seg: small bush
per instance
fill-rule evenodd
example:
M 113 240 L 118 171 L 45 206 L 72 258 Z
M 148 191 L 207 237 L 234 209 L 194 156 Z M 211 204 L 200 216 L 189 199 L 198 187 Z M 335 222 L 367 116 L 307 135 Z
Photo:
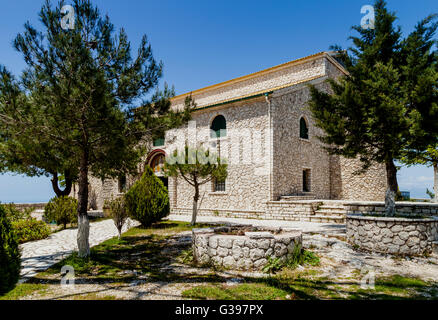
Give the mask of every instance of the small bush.
M 63 225 L 64 230 L 68 223 L 77 223 L 77 210 L 78 204 L 77 200 L 71 197 L 64 196 L 62 197 L 56 197 L 50 200 L 46 206 L 44 210 L 45 211 L 44 216 L 45 221 L 50 222 L 55 221 L 59 225 Z
M 12 290 L 19 278 L 21 264 L 20 255 L 17 238 L 12 226 L 10 219 L 7 216 L 5 208 L 0 204 L 0 295 Z
M 285 261 L 279 258 L 272 257 L 268 257 L 268 262 L 262 270 L 263 272 L 268 273 L 276 273 L 284 268 L 295 269 L 299 265 L 306 265 L 315 266 L 319 265 L 320 261 L 319 257 L 314 253 L 310 251 L 303 249 L 301 245 L 296 245 L 290 257 L 285 260 Z
M 110 201 L 106 201 L 106 204 L 109 209 L 109 213 L 114 222 L 119 234 L 119 239 L 121 238 L 121 234 L 122 230 L 124 224 L 128 218 L 129 217 L 126 208 L 124 196 Z
M 3 206 L 8 217 L 10 221 L 16 221 L 24 219 L 29 219 L 31 218 L 31 214 L 34 210 L 34 208 L 26 208 L 22 210 L 17 209 L 17 207 L 13 204 L 5 204 Z
M 128 214 L 134 219 L 138 220 L 144 227 L 148 227 L 164 218 L 169 214 L 169 201 L 167 189 L 159 178 L 155 176 L 151 168 L 147 167 L 143 175 L 129 190 L 125 195 L 125 201 Z
M 12 222 L 12 225 L 18 241 L 20 243 L 24 243 L 26 242 L 39 240 L 47 238 L 50 234 L 50 229 L 45 222 L 36 220 L 37 219 L 24 219 Z

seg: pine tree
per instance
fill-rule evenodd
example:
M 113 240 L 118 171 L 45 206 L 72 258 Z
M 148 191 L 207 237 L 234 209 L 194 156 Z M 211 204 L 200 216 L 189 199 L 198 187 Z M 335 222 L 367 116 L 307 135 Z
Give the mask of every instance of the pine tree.
M 182 151 L 175 150 L 171 156 L 167 157 L 163 169 L 164 174 L 168 177 L 181 177 L 190 185 L 194 188 L 193 207 L 191 225 L 195 225 L 198 211 L 198 203 L 200 196 L 200 186 L 214 180 L 221 182 L 225 180 L 227 176 L 227 165 L 225 159 L 222 159 L 209 150 L 205 150 L 201 147 L 193 148 L 186 145 L 184 150 Z
M 70 168 L 77 177 L 78 189 L 78 239 L 79 257 L 89 256 L 89 221 L 87 213 L 88 195 L 88 178 L 90 174 L 101 179 L 118 177 L 127 174 L 136 174 L 139 162 L 146 151 L 146 147 L 153 137 L 188 120 L 190 116 L 189 108 L 177 112 L 171 110 L 169 98 L 174 95 L 173 89 L 166 88 L 162 91 L 157 90 L 162 73 L 162 63 L 156 63 L 148 39 L 144 35 L 134 58 L 131 53 L 131 45 L 124 30 L 116 31 L 108 16 L 102 16 L 97 8 L 88 0 L 73 0 L 74 24 L 72 29 L 64 29 L 62 23 L 63 15 L 61 11 L 65 1 L 60 1 L 55 7 L 47 0 L 40 11 L 39 16 L 45 30 L 39 31 L 26 22 L 24 32 L 15 37 L 14 46 L 23 56 L 27 67 L 18 81 L 2 67 L 0 80 L 0 115 L 1 131 L 6 133 L 1 136 L 2 149 L 15 145 L 28 161 L 20 163 L 21 156 L 16 159 L 18 163 L 38 172 L 49 172 L 53 169 L 46 159 L 54 159 L 53 171 L 64 173 Z M 14 165 L 7 164 L 8 169 L 14 169 Z M 39 158 L 39 152 L 48 156 Z M 156 89 L 156 93 L 150 97 L 151 91 Z M 32 161 L 32 155 L 37 155 L 37 159 Z
M 354 45 L 347 51 L 342 51 L 339 57 L 349 74 L 337 80 L 328 80 L 332 90 L 331 94 L 320 91 L 315 86 L 310 86 L 311 94 L 310 108 L 316 121 L 316 125 L 324 130 L 325 135 L 319 139 L 325 143 L 329 152 L 350 158 L 359 157 L 363 164 L 362 171 L 366 170 L 374 163 L 385 163 L 387 176 L 386 213 L 392 216 L 395 212 L 394 200 L 398 189 L 397 178 L 397 169 L 394 162 L 401 159 L 405 150 L 422 151 L 437 139 L 438 133 L 437 57 L 437 52 L 433 51 L 434 37 L 437 27 L 436 16 L 432 15 L 421 21 L 410 35 L 403 40 L 401 28 L 394 26 L 396 15 L 387 10 L 385 1 L 379 0 L 375 4 L 375 29 L 362 29 L 359 25 L 352 28 L 359 33 L 359 37 L 350 37 Z
M 425 151 L 420 151 L 406 150 L 404 155 L 401 160 L 401 161 L 409 166 L 419 164 L 425 165 L 429 167 L 433 167 L 434 175 L 434 191 L 433 193 L 427 189 L 427 194 L 431 197 L 432 201 L 438 203 L 438 143 L 435 145 L 431 145 Z

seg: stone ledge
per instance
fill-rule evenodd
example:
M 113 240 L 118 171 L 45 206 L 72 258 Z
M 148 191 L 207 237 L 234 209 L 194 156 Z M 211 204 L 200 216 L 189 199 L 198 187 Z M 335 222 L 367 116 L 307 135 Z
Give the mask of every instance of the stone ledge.
M 420 222 L 429 223 L 438 222 L 438 217 L 434 217 L 434 216 L 422 219 L 416 219 L 397 217 L 388 217 L 384 216 L 380 217 L 370 216 L 366 216 L 359 214 L 347 214 L 347 219 L 355 219 L 360 220 L 375 221 L 396 222 Z
M 268 232 L 245 232 L 245 236 L 249 237 L 251 239 L 257 239 L 270 238 L 274 238 L 274 235 L 272 233 Z

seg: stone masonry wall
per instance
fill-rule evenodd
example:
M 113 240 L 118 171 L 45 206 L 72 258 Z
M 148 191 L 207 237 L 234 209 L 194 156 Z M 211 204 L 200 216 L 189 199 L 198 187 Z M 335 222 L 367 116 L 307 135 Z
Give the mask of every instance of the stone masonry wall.
M 438 240 L 438 219 L 417 219 L 395 218 L 376 217 L 349 215 L 346 222 L 347 232 L 347 241 L 358 248 L 374 252 L 386 253 L 398 255 L 424 255 L 432 252 L 433 248 L 433 242 Z
M 172 154 L 175 149 L 184 150 L 185 141 L 192 145 L 201 145 L 215 152 L 228 161 L 228 173 L 225 192 L 213 192 L 213 182 L 208 182 L 200 187 L 200 209 L 209 211 L 220 210 L 236 210 L 243 212 L 265 211 L 266 203 L 269 199 L 269 171 L 265 169 L 268 155 L 264 147 L 266 139 L 267 120 L 267 105 L 265 99 L 261 98 L 235 104 L 231 104 L 224 108 L 213 110 L 198 111 L 193 115 L 193 119 L 196 123 L 196 129 L 192 130 L 188 127 L 170 130 L 166 135 L 166 146 L 165 150 L 167 154 Z M 169 181 L 169 191 L 172 213 L 179 209 L 191 209 L 195 189 L 182 178 Z M 227 122 L 227 136 L 219 140 L 210 138 L 210 124 L 217 115 L 223 115 Z M 262 140 L 258 152 L 250 148 L 257 140 Z M 259 134 L 260 139 L 254 135 Z
M 332 164 L 331 178 L 332 180 L 332 199 L 371 201 L 384 201 L 386 188 L 386 172 L 384 164 L 375 164 L 367 170 L 365 174 L 358 175 L 354 173 L 362 168 L 362 163 L 357 159 L 348 159 L 341 157 L 333 156 L 331 160 Z
M 277 232 L 284 231 L 278 234 L 264 230 L 257 232 L 246 232 L 244 236 L 238 235 L 217 234 L 220 232 L 228 232 L 232 228 L 222 227 L 218 228 L 198 229 L 193 229 L 193 246 L 195 263 L 204 264 L 211 264 L 217 267 L 223 267 L 228 269 L 251 270 L 261 270 L 268 262 L 268 258 L 279 258 L 283 261 L 291 257 L 297 246 L 301 247 L 302 241 L 302 235 L 300 231 L 289 229 L 277 229 Z
M 273 200 L 277 200 L 280 196 L 289 195 L 303 194 L 303 169 L 311 169 L 310 180 L 310 193 L 318 199 L 330 199 L 330 159 L 328 154 L 323 148 L 322 144 L 316 136 L 324 134 L 321 130 L 315 126 L 308 104 L 310 97 L 309 89 L 304 85 L 298 85 L 292 88 L 283 89 L 273 94 L 272 99 L 273 119 L 272 124 L 274 132 L 273 169 L 274 193 Z M 300 120 L 303 116 L 306 121 L 309 131 L 309 140 L 300 138 Z M 324 83 L 315 84 L 320 89 L 324 88 Z
M 397 213 L 402 214 L 411 215 L 434 216 L 438 216 L 438 204 L 434 203 L 408 202 L 396 202 L 396 209 Z M 374 202 L 352 201 L 345 201 L 343 205 L 345 210 L 347 214 L 383 214 L 385 210 L 385 206 L 384 202 Z

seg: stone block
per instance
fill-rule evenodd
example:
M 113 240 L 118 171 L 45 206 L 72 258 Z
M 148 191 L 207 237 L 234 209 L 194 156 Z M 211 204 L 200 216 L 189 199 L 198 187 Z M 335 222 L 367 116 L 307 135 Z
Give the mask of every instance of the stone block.
M 218 246 L 223 247 L 221 248 L 226 248 L 231 249 L 233 246 L 233 238 L 231 237 L 223 236 L 218 239 Z

